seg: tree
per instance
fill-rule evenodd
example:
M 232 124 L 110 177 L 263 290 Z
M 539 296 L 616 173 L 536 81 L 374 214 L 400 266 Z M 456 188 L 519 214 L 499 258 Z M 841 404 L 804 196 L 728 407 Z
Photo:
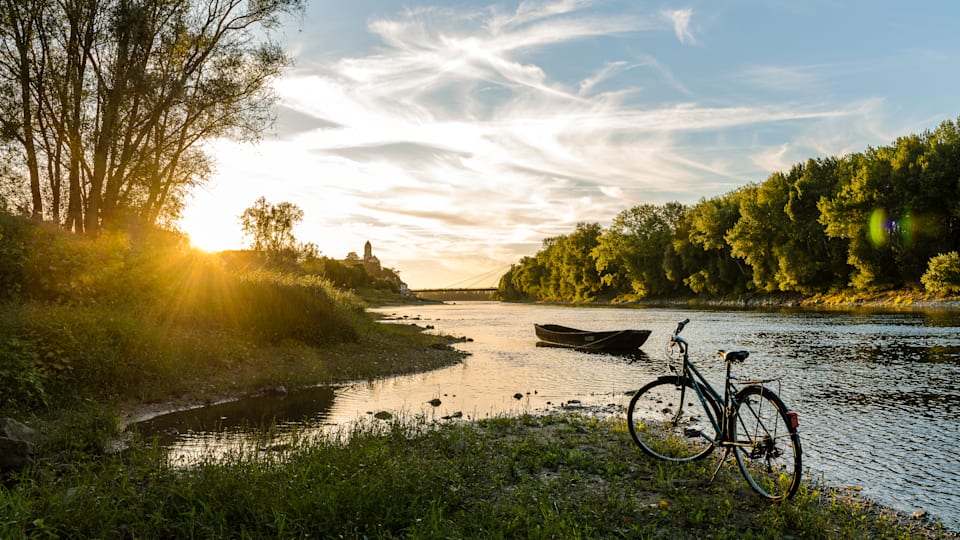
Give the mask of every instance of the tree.
M 782 260 L 788 245 L 788 232 L 791 226 L 784 210 L 788 201 L 790 180 L 788 176 L 778 172 L 773 174 L 759 186 L 747 188 L 741 192 L 740 205 L 740 217 L 734 226 L 726 235 L 733 256 L 743 259 L 752 269 L 753 283 L 756 288 L 765 292 L 771 292 L 779 290 L 790 290 L 792 284 L 781 274 Z
M 612 225 L 601 235 L 593 252 L 596 262 L 596 269 L 603 277 L 604 283 L 615 287 L 620 292 L 642 296 L 667 294 L 673 287 L 667 276 L 665 261 L 676 231 L 686 209 L 681 203 L 673 202 L 661 206 L 649 204 L 639 205 L 622 212 L 616 217 Z
M 960 293 L 960 254 L 956 251 L 940 254 L 931 258 L 928 264 L 928 268 L 921 278 L 924 287 L 928 292 L 937 293 Z
M 241 226 L 245 237 L 250 238 L 250 247 L 255 251 L 264 252 L 271 258 L 282 258 L 289 254 L 296 255 L 299 247 L 292 231 L 295 225 L 303 219 L 303 211 L 293 203 L 283 202 L 275 205 L 267 202 L 264 197 L 260 197 L 252 206 L 246 209 L 240 217 Z
M 222 137 L 254 141 L 269 124 L 274 97 L 271 83 L 290 62 L 285 53 L 268 38 L 283 17 L 301 10 L 305 0 L 0 0 L 0 134 L 8 154 L 23 166 L 34 217 L 52 218 L 68 229 L 95 233 L 101 228 L 133 220 L 154 223 L 175 220 L 188 190 L 205 179 L 211 169 L 210 158 L 201 150 L 203 142 Z
M 821 212 L 820 220 L 828 236 L 846 240 L 848 244 L 847 262 L 853 267 L 851 283 L 857 290 L 918 285 L 929 258 L 940 252 L 956 249 L 960 211 L 960 185 L 957 181 L 957 171 L 960 166 L 960 139 L 956 123 L 944 122 L 936 131 L 898 138 L 894 144 L 846 157 L 842 163 L 838 189 L 833 196 L 823 197 L 818 205 Z
M 740 207 L 744 192 L 751 188 L 747 187 L 720 197 L 703 199 L 686 213 L 675 234 L 672 249 L 673 254 L 665 266 L 668 278 L 673 282 L 681 282 L 696 294 L 706 293 L 715 295 L 745 292 L 751 279 L 750 267 L 731 255 L 731 249 L 726 236 L 740 218 Z

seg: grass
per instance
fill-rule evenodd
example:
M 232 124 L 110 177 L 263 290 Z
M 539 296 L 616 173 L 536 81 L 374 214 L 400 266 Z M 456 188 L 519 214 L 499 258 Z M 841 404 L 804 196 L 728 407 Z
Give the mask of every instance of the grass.
M 190 469 L 176 469 L 166 462 L 165 454 L 147 441 L 120 455 L 41 464 L 8 479 L 0 492 L 0 538 L 90 537 L 385 538 L 938 538 L 956 534 L 879 510 L 847 494 L 805 486 L 790 503 L 772 505 L 750 491 L 733 465 L 724 466 L 716 482 L 708 482 L 715 461 L 681 465 L 666 464 L 647 458 L 633 444 L 622 420 L 560 414 L 489 419 L 471 423 L 433 423 L 420 418 L 368 422 L 319 440 L 302 439 L 278 448 L 266 441 L 225 457 L 211 458 Z

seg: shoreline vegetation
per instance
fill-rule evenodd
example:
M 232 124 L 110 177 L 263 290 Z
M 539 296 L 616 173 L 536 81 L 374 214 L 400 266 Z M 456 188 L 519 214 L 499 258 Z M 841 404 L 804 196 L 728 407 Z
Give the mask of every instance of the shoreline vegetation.
M 513 264 L 498 282 L 498 296 L 505 300 L 592 302 L 695 295 L 707 298 L 789 294 L 831 302 L 836 296 L 870 295 L 877 291 L 905 290 L 960 295 L 960 190 L 956 181 L 960 168 L 960 123 L 947 120 L 934 129 L 898 138 L 891 144 L 841 156 L 808 159 L 766 179 L 690 205 L 674 202 L 638 205 L 620 212 L 608 226 L 581 221 L 570 233 L 544 239 L 540 251 Z
M 797 309 L 825 309 L 848 310 L 864 309 L 885 310 L 911 309 L 960 311 L 960 294 L 932 293 L 906 289 L 871 292 L 850 292 L 831 294 L 820 293 L 808 296 L 792 294 L 766 294 L 744 295 L 729 297 L 704 297 L 641 299 L 637 300 L 625 299 L 603 302 L 569 303 L 575 305 L 649 306 L 678 306 L 698 308 Z
M 356 287 L 369 302 L 322 277 L 318 260 L 257 262 L 234 253 L 227 259 L 190 250 L 174 235 L 160 231 L 154 234 L 104 233 L 95 239 L 63 234 L 32 221 L 0 215 L 0 414 L 35 430 L 31 463 L 0 473 L 0 538 L 76 537 L 342 537 L 346 538 L 455 537 L 650 537 L 957 538 L 957 533 L 925 518 L 900 515 L 859 498 L 854 487 L 843 489 L 805 484 L 792 502 L 773 506 L 756 497 L 728 464 L 714 483 L 709 483 L 711 461 L 679 467 L 644 459 L 631 442 L 622 417 L 603 417 L 586 410 L 465 422 L 434 422 L 421 418 L 368 419 L 327 438 L 278 443 L 267 438 L 237 452 L 187 468 L 177 467 L 155 441 L 122 431 L 126 423 L 148 413 L 271 391 L 415 373 L 455 364 L 465 356 L 451 345 L 470 337 L 436 336 L 411 321 L 379 321 L 365 307 L 403 301 L 400 295 L 385 289 Z

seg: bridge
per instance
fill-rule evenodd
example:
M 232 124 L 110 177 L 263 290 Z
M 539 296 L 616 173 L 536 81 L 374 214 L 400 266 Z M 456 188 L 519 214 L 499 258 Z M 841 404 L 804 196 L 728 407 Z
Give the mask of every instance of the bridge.
M 419 289 L 411 290 L 417 297 L 427 300 L 452 301 L 481 301 L 494 300 L 498 289 L 494 288 L 437 288 L 433 289 Z
M 478 301 L 495 300 L 495 294 L 498 290 L 496 286 L 489 286 L 491 282 L 496 283 L 511 265 L 506 265 L 459 281 L 446 287 L 413 289 L 410 291 L 420 298 L 429 300 L 452 301 Z

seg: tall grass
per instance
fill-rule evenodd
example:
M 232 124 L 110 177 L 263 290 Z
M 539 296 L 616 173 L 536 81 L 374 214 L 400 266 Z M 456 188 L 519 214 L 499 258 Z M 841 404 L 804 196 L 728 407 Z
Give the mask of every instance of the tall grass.
M 286 343 L 295 349 L 357 342 L 373 325 L 360 298 L 334 289 L 326 280 L 293 268 L 280 269 L 234 267 L 217 257 L 187 248 L 180 236 L 165 231 L 107 232 L 95 239 L 63 233 L 46 226 L 0 213 L 0 413 L 38 411 L 76 406 L 79 400 L 156 399 L 177 391 L 185 382 L 224 373 L 240 365 L 261 363 L 266 372 L 274 361 L 265 354 Z

